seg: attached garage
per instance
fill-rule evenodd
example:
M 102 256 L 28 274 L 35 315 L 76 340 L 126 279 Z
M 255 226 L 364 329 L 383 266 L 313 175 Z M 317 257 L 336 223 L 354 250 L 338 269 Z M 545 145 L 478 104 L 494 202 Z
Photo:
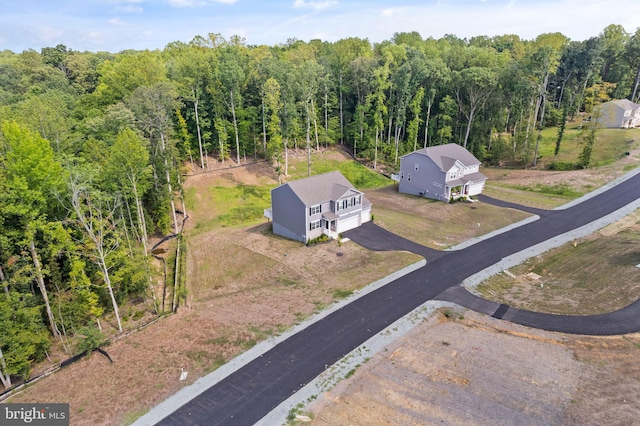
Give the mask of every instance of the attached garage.
M 340 233 L 353 229 L 361 225 L 361 217 L 359 213 L 350 217 L 344 218 L 340 218 L 337 225 L 337 232 Z

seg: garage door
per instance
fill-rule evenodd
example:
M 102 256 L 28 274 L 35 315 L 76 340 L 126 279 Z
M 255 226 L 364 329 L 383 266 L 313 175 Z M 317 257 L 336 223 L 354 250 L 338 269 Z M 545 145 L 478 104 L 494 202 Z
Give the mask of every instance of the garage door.
M 359 226 L 360 224 L 360 218 L 359 214 L 347 219 L 339 219 L 337 230 L 338 233 L 344 232 Z

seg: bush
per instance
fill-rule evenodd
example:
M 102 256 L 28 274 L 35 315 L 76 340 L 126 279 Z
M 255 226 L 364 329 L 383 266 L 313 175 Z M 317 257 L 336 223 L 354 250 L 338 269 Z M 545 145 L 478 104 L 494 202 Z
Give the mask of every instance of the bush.
M 307 246 L 323 243 L 324 243 L 330 240 L 329 236 L 325 235 L 327 234 L 323 234 L 317 238 L 311 239 L 307 242 Z
M 576 163 L 570 162 L 552 162 L 546 167 L 550 170 L 555 171 L 567 171 L 580 169 Z
M 76 349 L 80 352 L 91 351 L 98 348 L 102 347 L 107 346 L 109 342 L 102 332 L 95 327 L 91 326 L 86 326 L 79 329 L 76 336 L 82 338 L 77 342 Z

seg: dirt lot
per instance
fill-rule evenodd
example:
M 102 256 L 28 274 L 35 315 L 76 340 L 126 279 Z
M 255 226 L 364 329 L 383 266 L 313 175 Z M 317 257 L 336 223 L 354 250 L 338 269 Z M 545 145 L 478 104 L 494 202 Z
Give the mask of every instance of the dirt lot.
M 277 182 L 268 165 L 258 164 L 188 177 L 185 187 L 200 196 L 198 208 L 190 210 L 187 224 L 189 295 L 186 306 L 177 313 L 106 347 L 114 362 L 96 354 L 30 386 L 27 390 L 13 397 L 11 402 L 70 402 L 72 425 L 128 424 L 154 405 L 264 338 L 278 333 L 357 288 L 419 259 L 407 253 L 371 253 L 350 242 L 343 246 L 341 258 L 336 243 L 309 247 L 273 236 L 265 222 L 202 231 L 196 227 L 217 212 L 207 193 L 210 187 L 243 184 L 269 185 Z M 638 393 L 639 374 L 633 360 L 640 345 L 638 338 L 579 339 L 514 328 L 521 335 L 503 331 L 510 326 L 502 322 L 497 330 L 489 319 L 467 312 L 463 321 L 429 321 L 412 333 L 415 342 L 400 343 L 364 365 L 354 377 L 339 385 L 355 390 L 351 383 L 386 360 L 416 371 L 399 374 L 389 366 L 372 376 L 381 381 L 365 383 L 365 399 L 337 406 L 325 405 L 316 418 L 334 424 L 421 424 L 440 421 L 439 412 L 452 422 L 489 424 L 475 414 L 475 409 L 487 401 L 498 411 L 525 424 L 564 423 L 585 424 L 620 410 L 619 420 L 638 416 L 637 399 L 625 398 Z M 393 210 L 388 189 L 372 195 L 381 209 Z M 447 212 L 459 212 L 438 204 L 433 210 L 440 221 Z M 501 354 L 511 363 L 511 370 L 494 367 Z M 348 395 L 334 389 L 329 400 L 349 401 Z M 331 417 L 332 410 L 357 413 L 356 417 Z M 336 273 L 325 275 L 317 264 L 329 264 Z M 382 399 L 386 379 L 394 393 Z M 459 218 L 472 224 L 474 210 Z M 181 368 L 190 373 L 186 381 L 179 382 Z M 532 180 L 546 172 L 525 171 Z M 609 386 L 605 391 L 596 386 L 602 381 Z M 396 406 L 383 403 L 392 396 Z M 425 377 L 436 387 L 426 388 Z M 504 377 L 489 374 L 497 369 Z M 462 392 L 474 388 L 476 393 Z
M 636 362 L 640 351 L 640 336 L 589 338 L 539 331 L 501 321 L 461 309 L 464 319 L 450 319 L 441 314 L 430 318 L 360 367 L 352 377 L 341 382 L 331 391 L 321 396 L 307 411 L 315 425 L 431 425 L 436 424 L 459 425 L 635 425 L 640 415 L 640 368 Z

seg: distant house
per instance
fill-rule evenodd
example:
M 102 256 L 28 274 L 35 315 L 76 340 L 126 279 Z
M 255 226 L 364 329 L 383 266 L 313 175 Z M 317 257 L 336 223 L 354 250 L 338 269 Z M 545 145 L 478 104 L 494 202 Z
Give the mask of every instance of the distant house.
M 339 233 L 352 229 L 371 220 L 371 204 L 363 193 L 355 189 L 351 183 L 338 171 L 335 171 L 286 183 L 275 188 L 271 192 L 272 208 L 265 210 L 265 216 L 273 221 L 273 232 L 284 237 L 303 242 L 307 242 L 324 234 L 332 238 L 337 238 Z
M 597 123 L 602 126 L 608 128 L 634 128 L 640 126 L 640 105 L 625 99 L 611 101 L 598 105 L 594 110 L 593 116 Z
M 401 157 L 400 170 L 399 174 L 394 175 L 394 179 L 399 182 L 399 192 L 445 201 L 449 201 L 463 197 L 468 197 L 480 194 L 484 188 L 486 176 L 479 172 L 480 161 L 467 150 L 458 144 L 447 144 L 424 148 L 405 155 Z

